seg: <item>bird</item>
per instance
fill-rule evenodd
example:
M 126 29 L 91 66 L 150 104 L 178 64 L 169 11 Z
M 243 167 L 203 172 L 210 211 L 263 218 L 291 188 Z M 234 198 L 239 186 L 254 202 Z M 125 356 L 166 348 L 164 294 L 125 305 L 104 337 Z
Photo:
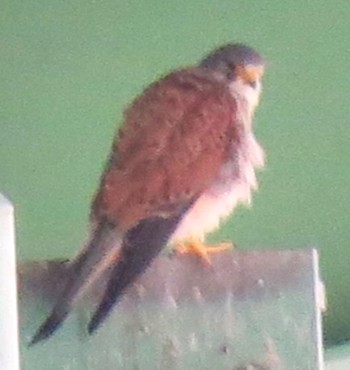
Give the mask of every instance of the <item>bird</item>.
M 260 98 L 266 61 L 254 48 L 241 43 L 228 43 L 214 49 L 204 56 L 197 64 L 171 71 L 145 88 L 125 109 L 121 125 L 112 142 L 112 147 L 100 180 L 99 186 L 92 200 L 89 223 L 89 236 L 82 249 L 69 264 L 66 282 L 51 312 L 31 338 L 30 346 L 48 338 L 60 327 L 71 310 L 101 274 L 106 274 L 106 287 L 101 299 L 86 328 L 91 335 L 105 320 L 131 284 L 142 275 L 166 245 L 178 246 L 180 250 L 192 251 L 208 261 L 210 253 L 216 250 L 215 246 L 210 247 L 205 244 L 205 236 L 219 227 L 222 221 L 230 215 L 238 204 L 250 204 L 253 190 L 258 188 L 257 170 L 264 166 L 265 154 L 254 133 L 253 120 Z

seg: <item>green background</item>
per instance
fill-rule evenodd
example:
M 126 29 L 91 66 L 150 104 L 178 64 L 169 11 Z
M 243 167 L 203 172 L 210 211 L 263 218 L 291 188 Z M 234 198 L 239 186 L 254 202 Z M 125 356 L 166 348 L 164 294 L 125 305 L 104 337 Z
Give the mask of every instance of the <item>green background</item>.
M 257 134 L 267 151 L 268 165 L 260 177 L 260 190 L 255 196 L 252 210 L 242 209 L 215 235 L 215 239 L 233 239 L 240 248 L 297 248 L 316 245 L 321 251 L 322 274 L 327 286 L 329 306 L 325 319 L 326 337 L 330 343 L 350 338 L 350 224 L 348 214 L 349 201 L 350 165 L 350 76 L 349 72 L 350 48 L 350 2 L 338 0 L 328 2 L 316 0 L 260 1 L 163 1 L 157 0 L 139 1 L 14 1 L 2 0 L 0 15 L 0 188 L 16 205 L 18 254 L 21 260 L 54 258 L 73 255 L 86 236 L 87 218 L 91 196 L 95 189 L 123 108 L 144 86 L 172 68 L 194 63 L 213 47 L 225 42 L 236 41 L 246 42 L 261 51 L 269 62 L 262 103 L 257 114 Z

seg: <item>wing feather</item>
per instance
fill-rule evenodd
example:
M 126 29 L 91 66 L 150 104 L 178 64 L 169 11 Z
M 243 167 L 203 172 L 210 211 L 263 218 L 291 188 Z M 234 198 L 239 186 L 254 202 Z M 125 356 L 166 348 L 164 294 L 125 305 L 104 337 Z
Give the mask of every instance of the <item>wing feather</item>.
M 59 327 L 73 304 L 102 271 L 108 266 L 112 269 L 104 296 L 93 317 L 88 330 L 93 332 L 103 320 L 128 285 L 144 271 L 168 240 L 185 214 L 203 192 L 214 182 L 222 167 L 232 153 L 232 149 L 239 146 L 240 128 L 235 119 L 236 113 L 236 104 L 226 85 L 199 69 L 186 69 L 172 73 L 151 85 L 132 103 L 125 113 L 123 126 L 114 141 L 110 157 L 101 180 L 100 186 L 93 202 L 91 211 L 92 237 L 87 247 L 72 263 L 69 281 L 52 312 L 33 337 L 32 344 L 48 337 Z M 113 239 L 119 234 L 118 243 Z
M 112 155 L 102 179 L 99 192 L 96 196 L 93 208 L 93 216 L 98 218 L 102 216 L 116 221 L 126 229 L 136 225 L 139 221 L 147 218 L 177 212 L 178 207 L 202 193 L 213 181 L 227 158 L 233 141 L 239 141 L 239 128 L 235 123 L 236 104 L 226 85 L 198 69 L 187 69 L 174 72 L 149 87 L 137 98 L 125 112 L 123 125 L 113 144 Z

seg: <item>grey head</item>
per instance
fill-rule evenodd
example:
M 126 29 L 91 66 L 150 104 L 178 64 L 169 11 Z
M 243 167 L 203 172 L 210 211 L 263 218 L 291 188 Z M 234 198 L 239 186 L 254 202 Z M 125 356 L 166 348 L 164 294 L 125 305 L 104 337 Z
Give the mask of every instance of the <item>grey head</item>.
M 229 82 L 238 78 L 239 76 L 246 84 L 253 84 L 262 77 L 265 63 L 263 57 L 251 47 L 238 43 L 234 44 L 229 44 L 221 46 L 210 53 L 199 63 L 199 67 L 208 69 L 218 74 Z

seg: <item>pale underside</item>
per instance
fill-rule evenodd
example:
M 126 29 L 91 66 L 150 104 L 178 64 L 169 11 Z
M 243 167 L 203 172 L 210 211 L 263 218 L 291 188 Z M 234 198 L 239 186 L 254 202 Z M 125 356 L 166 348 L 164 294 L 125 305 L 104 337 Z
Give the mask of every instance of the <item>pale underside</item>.
M 219 176 L 215 181 L 198 199 L 183 218 L 176 230 L 170 239 L 170 244 L 177 244 L 192 239 L 204 240 L 206 234 L 215 230 L 220 226 L 220 222 L 231 214 L 238 204 L 244 204 L 249 205 L 251 201 L 252 191 L 257 189 L 258 185 L 256 175 L 256 169 L 263 167 L 264 163 L 264 151 L 256 139 L 252 130 L 251 123 L 252 117 L 257 101 L 252 102 L 251 98 L 244 90 L 244 94 L 235 94 L 238 105 L 237 114 L 239 120 L 246 130 L 244 140 L 244 144 L 239 152 L 236 151 L 235 158 L 231 159 L 222 166 Z M 251 97 L 255 99 L 255 95 Z

